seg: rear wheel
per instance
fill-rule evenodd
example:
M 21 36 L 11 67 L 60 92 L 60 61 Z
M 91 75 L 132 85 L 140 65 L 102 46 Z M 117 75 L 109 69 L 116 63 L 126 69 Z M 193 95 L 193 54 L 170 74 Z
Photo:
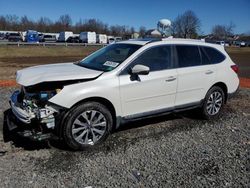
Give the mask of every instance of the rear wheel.
M 225 102 L 225 94 L 223 90 L 219 87 L 218 86 L 214 86 L 208 91 L 206 96 L 204 100 L 204 102 L 202 108 L 202 114 L 205 119 L 211 119 L 217 117 L 223 106 Z
M 86 148 L 91 147 L 98 144 L 102 142 L 106 139 L 110 132 L 112 128 L 113 123 L 112 116 L 109 110 L 103 105 L 99 103 L 95 102 L 87 102 L 76 107 L 72 109 L 68 116 L 66 123 L 65 122 L 63 133 L 65 141 L 69 147 L 75 150 L 82 150 Z

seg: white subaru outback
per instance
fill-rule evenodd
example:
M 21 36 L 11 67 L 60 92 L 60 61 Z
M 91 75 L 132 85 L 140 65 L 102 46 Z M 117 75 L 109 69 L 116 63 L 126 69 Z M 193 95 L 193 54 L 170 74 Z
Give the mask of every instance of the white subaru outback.
M 17 83 L 21 85 L 20 91 L 15 91 L 10 100 L 11 110 L 7 117 L 9 130 L 17 129 L 20 135 L 36 140 L 48 139 L 54 136 L 65 141 L 68 146 L 77 151 L 101 143 L 110 134 L 111 130 L 119 127 L 122 123 L 148 117 L 195 108 L 199 108 L 204 118 L 209 119 L 216 117 L 231 94 L 235 93 L 239 85 L 239 80 L 237 75 L 238 69 L 222 46 L 196 40 L 174 39 L 163 39 L 159 40 L 130 40 L 112 44 L 97 51 L 79 62 L 37 66 L 24 69 L 17 72 Z

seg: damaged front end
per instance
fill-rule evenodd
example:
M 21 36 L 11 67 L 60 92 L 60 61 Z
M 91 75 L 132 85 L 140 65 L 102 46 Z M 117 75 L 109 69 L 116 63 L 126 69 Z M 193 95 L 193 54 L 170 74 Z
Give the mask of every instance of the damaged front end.
M 53 104 L 49 102 L 49 99 L 56 95 L 61 89 L 61 87 L 55 89 L 43 87 L 39 85 L 34 87 L 21 87 L 21 91 L 15 91 L 12 95 L 9 102 L 10 102 L 11 110 L 12 112 L 7 120 L 8 127 L 10 131 L 16 129 L 19 135 L 29 138 L 33 140 L 37 140 L 39 141 L 48 139 L 52 138 L 56 138 L 56 124 L 58 124 L 57 120 L 59 115 L 62 114 L 63 108 Z M 41 88 L 43 89 L 41 92 Z
M 93 80 L 99 77 L 104 72 L 81 67 L 76 63 L 57 63 L 59 64 L 41 65 L 27 68 L 17 71 L 16 78 L 17 83 L 21 85 L 21 89 L 13 93 L 10 99 L 11 110 L 7 118 L 8 130 L 17 130 L 20 135 L 36 140 L 42 140 L 50 138 L 55 135 L 62 139 L 61 131 L 63 122 L 69 109 L 50 102 L 56 94 L 57 95 L 65 86 Z

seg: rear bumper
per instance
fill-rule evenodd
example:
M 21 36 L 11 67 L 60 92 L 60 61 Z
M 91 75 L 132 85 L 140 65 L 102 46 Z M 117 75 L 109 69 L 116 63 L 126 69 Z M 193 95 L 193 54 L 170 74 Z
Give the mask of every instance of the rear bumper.
M 231 99 L 232 98 L 237 94 L 239 90 L 239 85 L 237 89 L 235 89 L 237 90 L 231 93 L 228 93 L 227 99 Z

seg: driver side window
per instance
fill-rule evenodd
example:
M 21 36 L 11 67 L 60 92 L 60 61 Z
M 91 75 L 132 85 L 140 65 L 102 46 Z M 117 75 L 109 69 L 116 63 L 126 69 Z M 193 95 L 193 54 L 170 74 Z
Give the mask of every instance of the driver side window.
M 129 69 L 130 69 L 136 65 L 138 65 L 138 64 L 146 66 L 150 68 L 150 72 L 154 71 L 158 71 L 172 68 L 171 53 L 171 46 L 169 45 L 165 45 L 167 46 L 159 46 L 148 49 L 141 54 L 126 68 L 125 72 L 123 72 L 124 74 L 128 73 Z

